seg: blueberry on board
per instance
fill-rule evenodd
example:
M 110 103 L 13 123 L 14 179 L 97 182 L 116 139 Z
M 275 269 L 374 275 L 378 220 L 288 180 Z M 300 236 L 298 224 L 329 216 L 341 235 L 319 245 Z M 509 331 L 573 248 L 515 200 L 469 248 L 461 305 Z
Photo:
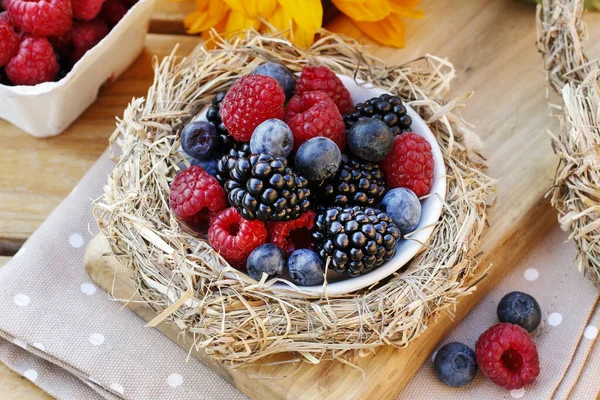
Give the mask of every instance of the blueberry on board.
M 267 76 L 274 78 L 280 85 L 283 89 L 287 99 L 291 98 L 295 90 L 296 82 L 295 76 L 284 66 L 281 64 L 272 62 L 268 62 L 259 66 L 250 73 L 255 74 Z
M 247 261 L 247 269 L 249 276 L 256 280 L 261 281 L 263 273 L 266 273 L 270 279 L 281 275 L 285 266 L 285 257 L 283 251 L 278 247 L 271 243 L 267 243 L 260 246 L 253 250 Z
M 183 129 L 181 133 L 181 144 L 184 151 L 187 154 L 191 157 L 201 160 L 206 160 L 212 158 L 219 145 L 219 136 L 213 124 L 206 121 L 194 121 L 187 124 Z
M 293 133 L 286 123 L 278 119 L 268 119 L 257 126 L 252 135 L 250 142 L 250 146 L 252 153 L 257 154 L 263 153 L 272 155 L 274 157 L 287 157 L 292 150 L 294 141 Z
M 347 133 L 347 146 L 352 153 L 361 159 L 372 162 L 378 162 L 384 159 L 392 150 L 394 142 L 394 136 L 387 125 L 383 122 L 377 119 L 371 118 L 364 118 L 357 121 L 350 129 Z
M 400 230 L 403 235 L 407 234 L 413 231 L 419 223 L 421 215 L 421 204 L 418 198 L 412 190 L 405 188 L 396 188 L 391 190 L 385 195 L 380 204 L 379 208 L 392 218 L 394 222 Z
M 476 375 L 478 370 L 475 353 L 470 347 L 458 342 L 451 342 L 443 346 L 436 354 L 434 362 L 434 369 L 437 376 L 442 382 L 451 387 L 461 387 L 467 385 L 472 382 Z
M 502 298 L 497 307 L 497 315 L 500 322 L 505 322 L 519 325 L 530 333 L 534 331 L 540 325 L 541 319 L 541 309 L 539 303 L 530 295 L 519 291 L 515 291 L 507 294 Z
M 304 176 L 306 179 L 314 181 L 323 180 L 334 175 L 340 166 L 342 158 L 340 150 L 336 143 L 330 139 L 325 137 L 316 137 L 307 141 L 300 146 L 296 154 L 295 159 L 296 169 L 300 175 Z
M 190 165 L 195 165 L 199 166 L 209 174 L 212 176 L 216 176 L 217 172 L 217 170 L 218 160 L 216 159 L 200 160 L 192 158 L 190 162 L 192 164 Z
M 307 249 L 300 249 L 295 251 L 294 251 L 288 260 L 288 269 L 292 280 L 300 286 L 304 286 L 321 285 L 324 281 L 324 266 L 323 262 L 317 253 Z

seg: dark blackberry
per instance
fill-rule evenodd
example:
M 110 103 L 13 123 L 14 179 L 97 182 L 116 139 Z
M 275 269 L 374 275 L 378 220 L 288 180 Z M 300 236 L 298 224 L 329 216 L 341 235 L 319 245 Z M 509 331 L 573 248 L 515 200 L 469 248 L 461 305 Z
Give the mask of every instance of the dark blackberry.
M 241 157 L 248 156 L 251 154 L 250 145 L 247 143 L 241 143 L 235 142 L 232 148 L 224 155 L 220 158 L 217 164 L 217 169 L 215 177 L 223 187 L 225 183 L 230 177 L 230 173 L 235 166 L 235 162 Z
M 291 168 L 287 166 L 286 158 L 277 158 L 267 154 L 240 155 L 233 163 L 230 157 L 226 162 L 224 170 L 229 170 L 229 178 L 225 183 L 224 187 L 228 195 L 229 201 L 245 219 L 267 221 L 286 221 L 298 218 L 310 208 L 308 182 L 304 177 L 293 172 Z
M 357 205 L 374 207 L 383 197 L 386 190 L 384 173 L 382 169 L 375 163 L 364 161 L 346 154 L 342 154 L 342 161 L 338 170 L 334 176 L 324 181 L 318 186 L 314 188 L 315 197 L 320 199 L 321 204 L 329 207 L 334 206 L 344 207 Z
M 378 267 L 393 257 L 396 251 L 396 243 L 401 236 L 399 230 L 388 215 L 381 211 L 370 207 L 356 207 L 343 208 L 337 207 L 328 209 L 317 216 L 312 236 L 316 243 L 316 250 L 325 263 L 331 257 L 330 267 L 335 271 L 345 273 L 351 276 L 357 276 L 365 274 Z
M 407 114 L 407 110 L 398 96 L 393 96 L 388 94 L 384 94 L 380 96 L 368 100 L 363 103 L 358 103 L 355 108 L 355 112 L 343 116 L 347 131 L 353 126 L 355 122 L 362 118 L 373 118 L 381 120 L 387 124 L 394 136 L 396 136 L 403 132 L 411 131 L 412 118 Z
M 221 140 L 220 148 L 222 153 L 227 153 L 234 145 L 235 141 L 233 137 L 229 133 L 222 121 L 220 115 L 220 106 L 223 99 L 225 97 L 226 91 L 221 91 L 223 92 L 219 92 L 213 97 L 212 104 L 208 109 L 206 115 L 207 120 L 212 123 L 217 128 L 217 132 L 220 136 Z

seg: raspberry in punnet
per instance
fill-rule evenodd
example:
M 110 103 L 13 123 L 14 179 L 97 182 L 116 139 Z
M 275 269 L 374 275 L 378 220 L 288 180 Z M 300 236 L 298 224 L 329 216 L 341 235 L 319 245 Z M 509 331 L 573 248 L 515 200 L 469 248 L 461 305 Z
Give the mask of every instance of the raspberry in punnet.
M 76 23 L 71 30 L 71 35 L 74 48 L 73 52 L 71 56 L 71 61 L 74 63 L 78 61 L 88 51 L 101 41 L 109 32 L 108 27 L 104 21 L 99 19 L 95 19 L 90 21 L 81 21 Z
M 208 232 L 208 239 L 211 246 L 225 258 L 228 262 L 234 266 L 244 266 L 249 255 L 259 246 L 266 243 L 267 235 L 267 230 L 263 222 L 256 220 L 246 220 L 232 207 L 224 210 L 217 215 L 211 222 Z
M 320 136 L 327 137 L 337 144 L 341 151 L 346 147 L 346 134 L 344 121 L 342 116 L 333 102 L 324 92 L 308 92 L 301 95 L 296 95 L 291 98 L 286 108 L 284 120 L 288 125 L 292 131 L 294 136 L 294 151 L 296 151 L 303 143 L 312 138 Z
M 103 4 L 107 0 L 71 0 L 73 16 L 75 19 L 84 20 L 90 20 L 95 18 L 99 13 L 101 9 Z
M 413 132 L 407 132 L 395 137 L 392 152 L 381 162 L 381 166 L 384 171 L 387 183 L 392 188 L 403 187 L 412 190 L 416 195 L 420 197 L 429 193 L 433 182 L 434 168 L 434 162 L 430 144 L 428 143 L 426 139 Z
M 125 15 L 127 12 L 126 6 L 117 0 L 106 0 L 104 3 L 100 12 L 100 18 L 104 20 L 110 27 L 114 27 Z
M 60 69 L 59 65 L 56 59 L 54 51 L 49 41 L 45 38 L 27 36 L 21 41 L 17 55 L 12 58 L 5 67 L 5 71 L 9 80 L 15 85 L 34 85 L 45 82 L 53 81 Z
M 0 67 L 5 65 L 18 53 L 19 49 L 19 45 L 20 41 L 19 36 L 14 30 L 12 26 L 6 21 L 0 20 Z
M 310 209 L 299 218 L 294 220 L 282 222 L 273 222 L 268 225 L 269 237 L 268 241 L 274 244 L 281 249 L 289 256 L 296 250 L 303 248 L 311 248 L 311 239 L 310 232 L 314 225 L 316 213 Z
M 282 119 L 284 111 L 285 93 L 277 81 L 270 77 L 259 75 L 245 75 L 234 83 L 221 102 L 220 113 L 223 122 L 226 128 L 236 140 L 244 142 L 249 141 L 255 128 L 261 123 L 271 118 Z
M 70 29 L 72 25 L 73 14 L 70 0 L 7 0 L 7 9 L 15 27 L 24 32 L 37 36 L 45 37 L 62 35 Z
M 534 342 L 526 330 L 517 325 L 506 323 L 500 323 L 493 326 L 481 335 L 476 344 L 476 357 L 480 370 L 496 384 L 508 390 L 518 389 L 535 381 L 540 372 L 537 348 Z
M 328 95 L 333 100 L 341 114 L 345 114 L 353 111 L 354 107 L 349 91 L 344 86 L 340 79 L 328 68 L 324 66 L 316 67 L 304 67 L 298 80 L 296 86 L 296 94 L 302 94 L 313 91 L 321 91 Z

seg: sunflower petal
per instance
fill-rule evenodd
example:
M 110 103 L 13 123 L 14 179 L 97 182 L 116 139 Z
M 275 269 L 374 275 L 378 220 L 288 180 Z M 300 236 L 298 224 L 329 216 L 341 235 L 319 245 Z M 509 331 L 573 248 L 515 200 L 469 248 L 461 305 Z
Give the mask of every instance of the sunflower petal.
M 261 24 L 260 19 L 247 17 L 245 14 L 232 10 L 229 15 L 225 29 L 226 35 L 231 36 L 232 34 L 236 34 L 244 30 L 253 28 L 254 29 L 258 29 Z
M 300 28 L 309 33 L 311 32 L 315 32 L 322 26 L 323 12 L 322 4 L 320 0 L 278 0 L 279 4 L 291 15 Z
M 298 24 L 294 23 L 293 26 L 293 33 L 292 42 L 300 47 L 305 48 L 309 48 L 314 41 L 314 37 L 317 31 L 307 31 L 301 28 Z
M 340 11 L 356 21 L 378 21 L 388 16 L 391 12 L 391 7 L 388 0 L 372 0 L 363 3 L 355 2 L 349 2 L 345 0 L 332 0 L 333 3 Z
M 207 30 L 202 32 L 201 36 L 204 41 L 204 47 L 208 50 L 216 48 L 216 44 L 211 35 L 211 30 Z M 227 14 L 230 10 L 227 10 L 227 13 L 213 28 L 217 33 L 222 34 L 225 30 L 228 19 Z
M 325 28 L 330 31 L 336 33 L 344 35 L 359 40 L 364 37 L 364 35 L 361 30 L 357 28 L 357 27 L 349 17 L 343 14 L 339 14 L 326 25 Z
M 231 9 L 235 11 L 243 14 L 250 18 L 259 18 L 257 17 L 269 18 L 275 10 L 277 4 L 277 0 L 224 0 Z M 223 0 L 217 0 L 212 2 L 223 3 Z
M 292 20 L 293 20 L 292 14 L 288 11 L 290 10 L 278 5 L 268 21 L 275 29 L 281 32 L 291 30 L 293 24 Z
M 357 27 L 365 34 L 374 40 L 384 45 L 394 47 L 404 47 L 405 43 L 405 25 L 400 15 L 393 13 L 384 19 L 376 22 L 354 21 Z
M 401 4 L 405 1 L 391 0 L 390 3 L 392 10 L 392 12 L 401 16 L 409 18 L 417 18 L 415 19 L 423 18 L 424 14 L 423 10 L 415 10 L 408 6 Z
M 193 12 L 185 18 L 184 23 L 186 30 L 189 34 L 193 34 L 209 30 L 211 28 L 224 18 L 228 11 L 228 9 L 225 3 L 218 1 L 220 2 L 213 2 L 209 5 L 207 10 Z

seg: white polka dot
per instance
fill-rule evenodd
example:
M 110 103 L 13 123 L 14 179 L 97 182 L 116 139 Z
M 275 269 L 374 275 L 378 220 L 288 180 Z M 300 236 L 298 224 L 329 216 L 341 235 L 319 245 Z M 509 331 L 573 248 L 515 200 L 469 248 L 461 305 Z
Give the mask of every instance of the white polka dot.
M 524 273 L 524 278 L 528 281 L 534 281 L 538 279 L 539 275 L 539 271 L 533 268 L 528 268 Z
M 598 333 L 598 329 L 596 326 L 590 325 L 588 326 L 587 326 L 584 332 L 584 337 L 588 339 L 594 339 L 597 337 Z
M 45 351 L 45 347 L 42 343 L 38 342 L 34 342 L 32 345 L 36 348 L 42 351 Z
M 94 334 L 90 335 L 89 340 L 90 343 L 95 346 L 99 346 L 103 344 L 105 340 L 105 338 L 102 334 L 98 333 L 92 333 Z
M 525 389 L 523 388 L 519 389 L 515 389 L 510 391 L 510 393 L 513 398 L 518 399 L 522 398 L 525 394 Z
M 554 312 L 555 313 L 551 313 L 548 317 L 548 323 L 552 326 L 557 326 L 561 324 L 563 319 L 562 315 L 560 313 Z
M 23 293 L 19 293 L 14 296 L 13 300 L 16 305 L 20 307 L 24 307 L 28 305 L 30 303 L 30 299 L 29 296 Z
M 179 374 L 173 373 L 168 376 L 168 385 L 171 387 L 177 387 L 182 385 L 184 380 L 182 376 Z
M 24 377 L 28 379 L 33 382 L 35 382 L 36 381 L 38 377 L 38 373 L 36 370 L 32 369 L 29 369 L 24 372 Z
M 95 285 L 91 283 L 84 283 L 80 285 L 80 289 L 83 294 L 89 295 L 93 295 L 96 291 L 97 290 Z
M 79 248 L 83 246 L 84 242 L 84 240 L 82 236 L 78 233 L 74 233 L 69 236 L 69 244 L 74 248 Z
M 22 246 L 13 257 L 13 258 L 17 258 L 24 254 L 26 250 L 25 246 Z
M 14 340 L 13 338 L 13 343 L 18 346 L 24 349 L 27 349 L 27 343 L 17 338 L 15 338 Z
M 118 383 L 112 383 L 110 386 L 111 389 L 118 393 L 122 395 L 124 394 L 124 387 Z

